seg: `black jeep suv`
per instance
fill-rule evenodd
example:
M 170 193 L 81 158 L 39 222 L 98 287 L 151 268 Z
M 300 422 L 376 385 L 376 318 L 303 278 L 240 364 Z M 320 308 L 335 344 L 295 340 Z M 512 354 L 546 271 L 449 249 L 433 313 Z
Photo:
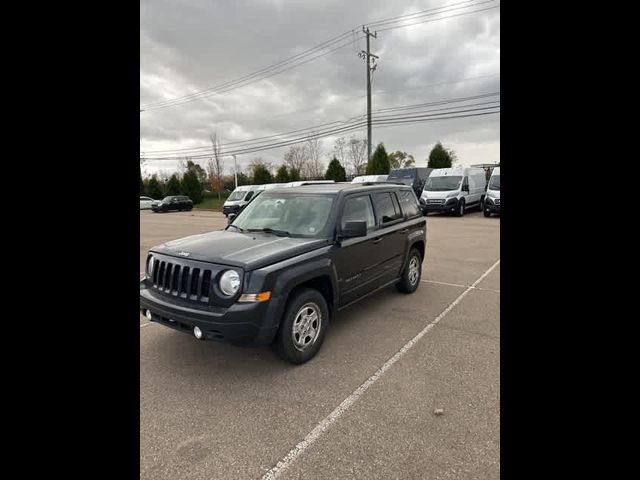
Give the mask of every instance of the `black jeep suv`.
M 172 241 L 151 249 L 147 257 L 145 277 L 140 284 L 140 310 L 149 320 L 192 334 L 198 338 L 254 345 L 273 344 L 277 353 L 292 363 L 303 363 L 314 356 L 322 344 L 331 316 L 337 311 L 394 283 L 401 292 L 413 293 L 420 284 L 422 262 L 425 254 L 426 222 L 423 212 L 411 187 L 387 184 L 343 184 L 337 183 L 268 190 L 254 198 L 225 229 Z

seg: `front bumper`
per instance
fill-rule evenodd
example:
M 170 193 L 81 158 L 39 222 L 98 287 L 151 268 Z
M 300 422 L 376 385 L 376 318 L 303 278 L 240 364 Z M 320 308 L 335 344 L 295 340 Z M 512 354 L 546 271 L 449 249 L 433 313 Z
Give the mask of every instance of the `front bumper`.
M 458 205 L 458 199 L 454 197 L 455 198 L 446 199 L 444 203 L 426 203 L 426 208 L 427 212 L 456 212 Z
M 203 333 L 203 339 L 221 341 L 241 345 L 267 345 L 271 343 L 279 327 L 279 302 L 277 297 L 272 297 L 268 302 L 244 303 L 235 303 L 228 308 L 208 305 L 197 308 L 193 305 L 188 306 L 178 303 L 165 295 L 159 294 L 145 284 L 143 279 L 140 284 L 140 311 L 144 315 L 148 309 L 151 313 L 151 321 L 155 322 L 186 333 L 192 334 L 194 327 L 198 326 Z
M 233 213 L 238 213 L 239 209 L 240 211 L 240 206 L 238 205 L 235 205 L 231 206 L 223 206 L 223 214 L 227 215 Z
M 487 211 L 491 213 L 500 213 L 500 199 L 497 199 L 497 204 L 495 200 L 488 197 L 487 197 L 485 198 L 484 207 L 485 211 Z

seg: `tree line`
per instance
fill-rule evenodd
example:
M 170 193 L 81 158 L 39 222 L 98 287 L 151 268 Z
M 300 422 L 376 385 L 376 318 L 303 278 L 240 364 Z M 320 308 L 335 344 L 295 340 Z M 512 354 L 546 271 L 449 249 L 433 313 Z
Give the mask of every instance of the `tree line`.
M 237 174 L 237 185 L 281 183 L 303 180 L 317 180 L 324 179 L 342 182 L 359 175 L 386 175 L 393 169 L 415 167 L 415 157 L 404 151 L 387 152 L 383 143 L 378 144 L 371 158 L 367 162 L 366 155 L 366 140 L 353 136 L 347 140 L 343 137 L 337 139 L 329 156 L 330 160 L 326 169 L 321 159 L 323 155 L 322 141 L 318 139 L 310 139 L 306 143 L 292 146 L 285 154 L 280 165 L 275 166 L 258 157 L 251 160 L 247 173 L 240 170 Z M 224 175 L 224 165 L 215 133 L 211 136 L 212 148 L 212 157 L 206 162 L 206 169 L 187 158 L 179 166 L 180 171 L 171 175 L 161 172 L 144 179 L 140 176 L 140 194 L 156 198 L 161 198 L 172 195 L 187 195 L 196 203 L 201 202 L 206 191 L 217 193 L 219 197 L 225 192 L 231 192 L 235 186 L 235 175 Z M 431 151 L 427 160 L 427 166 L 433 168 L 448 168 L 457 160 L 455 152 L 445 147 L 438 141 Z

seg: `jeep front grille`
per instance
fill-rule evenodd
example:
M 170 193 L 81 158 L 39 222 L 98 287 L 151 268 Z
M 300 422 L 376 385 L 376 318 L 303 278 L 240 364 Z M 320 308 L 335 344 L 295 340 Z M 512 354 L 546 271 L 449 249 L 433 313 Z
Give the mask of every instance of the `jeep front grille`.
M 208 302 L 211 289 L 211 281 L 212 271 L 208 269 L 203 269 L 171 261 L 154 258 L 154 262 L 151 279 L 153 287 L 161 292 L 185 299 L 204 302 Z

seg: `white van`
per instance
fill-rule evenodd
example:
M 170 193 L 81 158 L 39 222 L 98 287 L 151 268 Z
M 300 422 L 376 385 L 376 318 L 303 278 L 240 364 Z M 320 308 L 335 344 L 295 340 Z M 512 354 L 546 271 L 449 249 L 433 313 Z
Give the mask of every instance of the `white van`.
M 231 213 L 237 214 L 253 197 L 258 187 L 253 185 L 244 185 L 242 186 L 238 186 L 231 194 L 223 204 L 223 213 L 227 216 Z
M 465 210 L 476 207 L 483 208 L 483 204 L 487 182 L 484 169 L 478 168 L 457 166 L 452 168 L 434 169 L 426 180 L 421 199 L 426 205 L 426 212 L 451 212 L 463 217 Z
M 366 175 L 362 176 L 357 176 L 350 182 L 352 183 L 379 182 L 385 182 L 387 179 L 388 175 Z
M 490 178 L 485 198 L 484 207 L 484 216 L 489 218 L 492 213 L 500 214 L 500 167 L 495 167 Z

